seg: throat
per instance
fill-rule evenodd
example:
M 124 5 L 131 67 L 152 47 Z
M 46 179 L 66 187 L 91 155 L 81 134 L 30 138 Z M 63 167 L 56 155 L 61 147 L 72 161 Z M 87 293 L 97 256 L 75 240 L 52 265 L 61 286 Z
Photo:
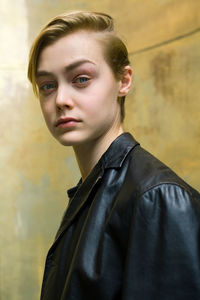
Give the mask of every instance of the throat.
M 99 139 L 76 146 L 73 147 L 78 165 L 79 167 L 82 178 L 83 182 L 90 173 L 101 157 L 106 151 L 114 140 L 120 135 L 123 133 L 123 129 L 121 127 L 120 129 L 117 133 L 117 134 L 99 138 Z

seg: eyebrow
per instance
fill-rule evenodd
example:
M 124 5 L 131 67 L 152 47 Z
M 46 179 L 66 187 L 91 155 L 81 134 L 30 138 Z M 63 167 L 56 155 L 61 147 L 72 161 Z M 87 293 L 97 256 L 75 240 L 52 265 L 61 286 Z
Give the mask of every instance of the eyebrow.
M 72 63 L 65 67 L 65 72 L 69 72 L 76 68 L 85 63 L 90 63 L 94 65 L 95 65 L 95 63 L 89 60 L 85 59 L 82 59 Z M 53 73 L 43 70 L 39 71 L 37 71 L 36 74 L 36 78 L 38 78 L 44 76 L 52 76 L 53 74 Z

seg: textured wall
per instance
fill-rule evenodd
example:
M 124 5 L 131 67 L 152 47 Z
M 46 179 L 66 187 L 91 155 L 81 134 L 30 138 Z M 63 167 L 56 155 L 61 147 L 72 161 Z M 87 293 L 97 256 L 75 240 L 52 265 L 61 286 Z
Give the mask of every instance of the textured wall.
M 41 27 L 53 16 L 66 10 L 83 9 L 102 11 L 112 14 L 116 20 L 116 24 L 122 36 L 127 40 L 135 73 L 134 87 L 126 103 L 127 116 L 125 124 L 125 128 L 133 133 L 143 146 L 169 165 L 192 185 L 200 190 L 199 172 L 200 168 L 200 103 L 199 99 L 200 65 L 200 22 L 199 18 L 200 2 L 195 0 L 141 0 L 125 0 L 116 4 L 115 0 L 90 1 L 58 0 L 0 0 L 0 99 L 1 115 L 0 119 L 1 137 L 0 163 L 1 167 L 0 180 L 1 184 L 0 221 L 1 228 L 0 237 L 0 300 L 34 300 L 39 298 L 45 255 L 51 243 L 67 203 L 65 190 L 77 182 L 79 174 L 71 149 L 59 145 L 49 134 L 43 121 L 38 102 L 34 97 L 30 86 L 26 79 L 28 53 L 31 43 Z

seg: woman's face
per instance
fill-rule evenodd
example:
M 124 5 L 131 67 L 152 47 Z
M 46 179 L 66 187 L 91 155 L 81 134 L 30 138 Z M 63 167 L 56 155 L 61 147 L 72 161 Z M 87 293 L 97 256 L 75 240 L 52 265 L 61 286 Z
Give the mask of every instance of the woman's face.
M 80 31 L 61 38 L 53 44 L 45 48 L 41 53 L 39 59 L 36 77 L 40 95 L 40 102 L 43 114 L 47 125 L 51 133 L 58 141 L 64 145 L 70 145 L 74 146 L 93 141 L 103 136 L 113 134 L 114 136 L 121 126 L 120 117 L 120 107 L 118 99 L 117 101 L 118 96 L 122 96 L 121 92 L 122 82 L 116 80 L 110 68 L 103 57 L 103 50 L 99 41 L 95 37 L 95 33 L 84 31 Z

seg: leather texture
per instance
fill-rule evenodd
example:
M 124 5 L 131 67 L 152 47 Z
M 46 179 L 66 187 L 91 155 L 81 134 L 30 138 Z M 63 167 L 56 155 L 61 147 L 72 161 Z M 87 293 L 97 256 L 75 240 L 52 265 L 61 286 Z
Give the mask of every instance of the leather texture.
M 48 253 L 46 263 L 41 296 L 42 300 L 130 300 L 200 300 L 200 194 L 181 179 L 170 169 L 142 148 L 129 133 L 124 133 L 116 139 L 102 157 L 86 180 L 79 187 L 70 201 L 53 244 Z

